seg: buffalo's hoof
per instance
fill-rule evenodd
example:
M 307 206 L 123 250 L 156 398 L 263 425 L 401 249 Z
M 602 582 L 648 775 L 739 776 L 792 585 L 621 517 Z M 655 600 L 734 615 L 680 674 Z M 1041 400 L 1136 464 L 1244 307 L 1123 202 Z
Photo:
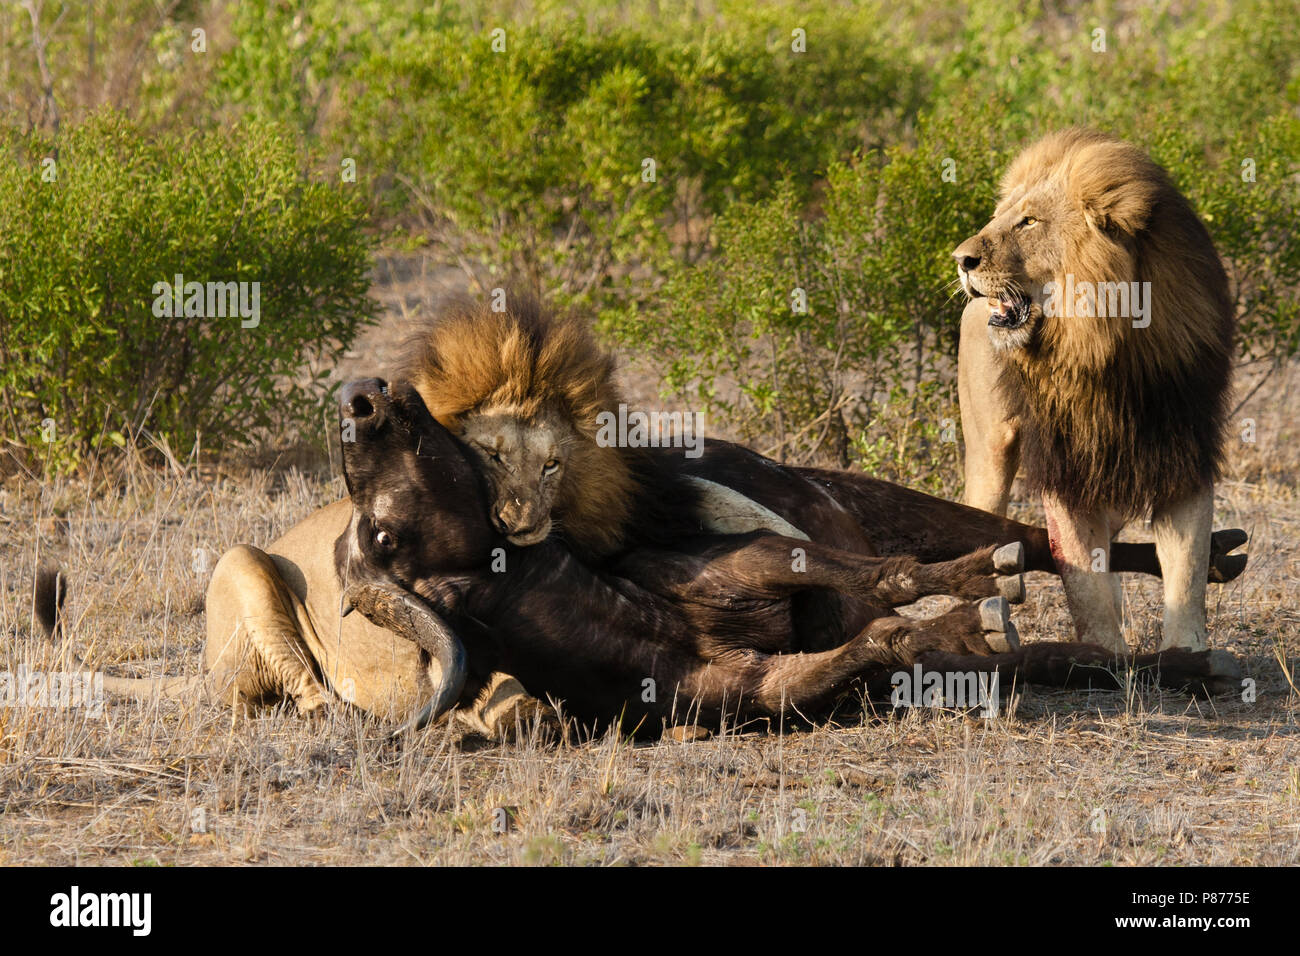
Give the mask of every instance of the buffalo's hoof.
M 1211 583 L 1226 583 L 1235 579 L 1245 570 L 1248 560 L 1248 556 L 1227 553 L 1248 542 L 1248 535 L 1241 529 L 1225 529 L 1211 533 L 1211 549 L 1207 579 Z
M 990 597 L 980 602 L 979 607 L 980 619 L 985 641 L 995 653 L 1007 653 L 1018 649 L 1020 645 L 1018 633 L 1010 617 L 1010 604 L 1006 597 Z
M 996 572 L 1003 574 L 1015 574 L 1025 570 L 1025 550 L 1022 542 L 1014 542 L 998 548 L 993 555 L 993 561 Z
M 1026 597 L 1025 579 L 1023 573 L 1010 576 L 998 578 L 997 583 L 997 588 L 1001 596 L 1005 598 L 1010 604 L 1020 604 L 1024 602 Z
M 1210 696 L 1228 696 L 1238 694 L 1241 690 L 1242 667 L 1238 659 L 1230 652 L 1220 649 L 1207 652 L 1208 664 L 1207 662 L 1208 675 L 1204 684 L 1205 692 Z
M 1008 621 L 1006 628 L 1003 632 L 986 632 L 984 636 L 986 642 L 994 652 L 1000 654 L 1013 652 L 1019 649 L 1021 645 L 1017 629 L 1014 622 Z
M 1010 622 L 1010 608 L 1008 600 L 1004 596 L 986 598 L 979 603 L 979 611 L 982 630 L 986 632 L 1001 633 L 1005 632 Z

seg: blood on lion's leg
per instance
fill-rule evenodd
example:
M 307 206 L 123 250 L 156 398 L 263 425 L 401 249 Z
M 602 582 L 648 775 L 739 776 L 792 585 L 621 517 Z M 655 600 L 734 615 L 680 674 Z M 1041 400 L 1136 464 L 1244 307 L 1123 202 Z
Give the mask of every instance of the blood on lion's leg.
M 1099 644 L 1113 651 L 1128 650 L 1122 635 L 1122 598 L 1116 575 L 1106 570 L 1110 567 L 1111 522 L 1108 515 L 1078 514 L 1050 493 L 1044 493 L 1043 499 L 1051 548 L 1062 578 L 1069 608 L 1077 630 L 1077 639 L 1082 642 Z M 1208 544 L 1208 526 L 1205 530 L 1205 539 Z
M 1208 648 L 1208 635 L 1205 606 L 1206 576 L 1204 569 L 1208 566 L 1213 509 L 1213 485 L 1179 501 L 1160 506 L 1152 515 L 1152 528 L 1164 582 L 1164 599 L 1162 649 L 1178 648 L 1198 651 Z

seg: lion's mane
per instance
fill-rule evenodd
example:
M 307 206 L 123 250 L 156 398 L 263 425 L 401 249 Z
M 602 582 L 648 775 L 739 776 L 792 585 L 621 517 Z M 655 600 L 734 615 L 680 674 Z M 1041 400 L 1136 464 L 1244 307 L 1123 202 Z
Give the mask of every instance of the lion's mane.
M 1150 282 L 1150 325 L 1134 329 L 1131 317 L 1044 316 L 1034 342 L 1010 355 L 999 385 L 1022 425 L 1022 459 L 1033 490 L 1050 490 L 1070 505 L 1091 512 L 1110 506 L 1131 517 L 1148 512 L 1155 503 L 1178 500 L 1218 477 L 1227 415 L 1235 323 L 1226 274 L 1205 226 L 1162 168 L 1135 146 L 1096 132 L 1070 128 L 1031 145 L 1012 163 L 1001 184 L 1002 205 L 1048 179 L 1057 182 L 1079 214 L 1065 239 L 1064 273 L 1073 273 L 1073 282 Z M 1066 275 L 1059 275 L 1057 288 L 1064 288 Z
M 601 411 L 617 412 L 623 398 L 615 382 L 616 362 L 597 342 L 588 323 L 575 314 L 553 310 L 527 294 L 509 293 L 505 311 L 493 311 L 487 303 L 455 300 L 409 340 L 400 375 L 415 386 L 435 419 L 457 435 L 459 422 L 468 412 L 508 413 L 526 422 L 550 409 L 569 419 L 580 439 L 572 451 L 553 508 L 566 538 L 584 555 L 604 557 L 623 549 L 632 540 L 651 542 L 681 530 L 674 526 L 691 514 L 692 493 L 642 450 L 601 446 L 596 439 Z

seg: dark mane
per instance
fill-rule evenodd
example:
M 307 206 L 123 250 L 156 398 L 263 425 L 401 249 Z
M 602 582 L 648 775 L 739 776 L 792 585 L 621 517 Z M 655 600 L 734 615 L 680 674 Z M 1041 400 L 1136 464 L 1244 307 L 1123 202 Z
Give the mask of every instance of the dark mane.
M 414 384 L 435 420 L 456 434 L 466 413 L 503 410 L 526 421 L 548 409 L 559 411 L 579 436 L 552 511 L 561 532 L 577 553 L 586 557 L 608 557 L 632 546 L 664 543 L 699 528 L 694 518 L 696 492 L 649 449 L 605 447 L 597 443 L 600 412 L 617 412 L 624 399 L 615 382 L 616 360 L 598 342 L 588 322 L 574 313 L 553 309 L 529 294 L 507 291 L 504 311 L 493 311 L 489 303 L 460 299 L 450 303 L 409 337 L 397 376 Z

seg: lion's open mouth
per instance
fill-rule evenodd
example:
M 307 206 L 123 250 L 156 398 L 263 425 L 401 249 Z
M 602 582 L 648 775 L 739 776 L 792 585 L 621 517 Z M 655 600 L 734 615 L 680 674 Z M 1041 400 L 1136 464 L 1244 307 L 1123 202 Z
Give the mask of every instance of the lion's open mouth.
M 1005 292 L 998 296 L 988 296 L 989 310 L 988 326 L 996 328 L 1013 329 L 1021 327 L 1028 321 L 1032 303 L 1028 297 Z

